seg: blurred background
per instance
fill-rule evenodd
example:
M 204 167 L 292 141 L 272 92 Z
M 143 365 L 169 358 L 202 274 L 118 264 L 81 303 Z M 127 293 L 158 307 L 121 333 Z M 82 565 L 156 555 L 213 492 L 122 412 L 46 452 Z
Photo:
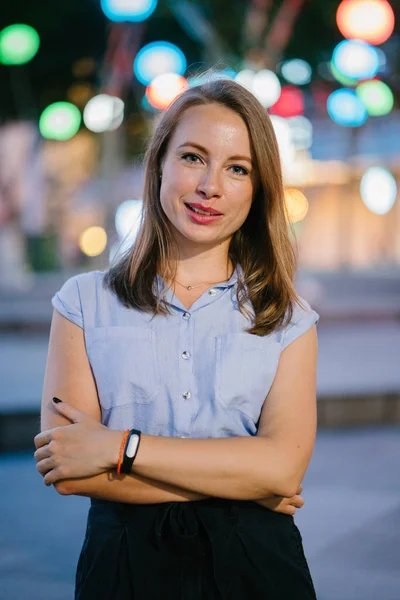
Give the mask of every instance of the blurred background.
M 400 219 L 400 3 L 396 0 L 73 0 L 61 3 L 39 0 L 31 3 L 19 1 L 3 4 L 0 16 L 0 472 L 4 485 L 0 500 L 0 599 L 72 599 L 74 571 L 84 533 L 88 499 L 62 496 L 44 486 L 34 467 L 32 438 L 39 431 L 39 414 L 51 314 L 50 298 L 70 275 L 105 268 L 136 236 L 141 208 L 144 147 L 160 114 L 182 90 L 213 77 L 232 78 L 252 91 L 271 116 L 280 146 L 287 204 L 300 257 L 296 288 L 319 313 L 318 432 L 315 452 L 304 483 L 305 506 L 296 516 L 320 600 L 398 600 L 400 596 L 400 473 L 397 460 L 400 453 Z

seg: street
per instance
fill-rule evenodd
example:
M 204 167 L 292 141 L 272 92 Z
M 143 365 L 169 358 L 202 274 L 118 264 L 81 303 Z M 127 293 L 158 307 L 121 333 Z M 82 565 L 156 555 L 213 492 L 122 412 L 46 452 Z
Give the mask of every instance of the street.
M 314 454 L 304 482 L 305 507 L 297 511 L 295 519 L 303 537 L 303 542 L 319 600 L 398 600 L 400 585 L 400 473 L 398 466 L 400 451 L 400 428 L 394 425 L 378 428 L 322 430 L 318 433 Z M 87 498 L 59 496 L 53 488 L 46 488 L 35 468 L 35 461 L 30 453 L 0 454 L 0 476 L 3 483 L 3 492 L 0 496 L 1 531 L 0 546 L 0 600 L 72 600 L 75 568 L 85 529 L 85 521 L 89 502 Z

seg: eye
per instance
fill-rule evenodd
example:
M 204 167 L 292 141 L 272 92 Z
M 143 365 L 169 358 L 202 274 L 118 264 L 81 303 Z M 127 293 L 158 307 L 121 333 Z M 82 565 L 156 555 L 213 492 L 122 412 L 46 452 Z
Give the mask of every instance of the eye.
M 239 165 L 234 165 L 230 168 L 235 170 L 233 171 L 235 175 L 243 176 L 248 175 L 248 171 L 243 167 Z
M 190 153 L 186 153 L 182 155 L 182 159 L 186 162 L 190 164 L 197 164 L 197 162 L 201 159 L 196 154 Z

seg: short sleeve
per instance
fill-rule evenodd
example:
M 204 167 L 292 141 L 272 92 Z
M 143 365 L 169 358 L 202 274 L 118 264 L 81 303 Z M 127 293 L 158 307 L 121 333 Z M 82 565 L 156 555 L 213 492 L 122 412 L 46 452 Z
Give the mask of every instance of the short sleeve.
M 282 350 L 286 348 L 289 344 L 299 337 L 308 330 L 315 324 L 318 324 L 320 316 L 316 311 L 312 309 L 308 302 L 301 297 L 298 297 L 305 308 L 303 308 L 296 303 L 294 305 L 292 318 L 283 333 L 282 340 Z
M 80 292 L 78 282 L 78 276 L 73 276 L 65 282 L 59 291 L 55 294 L 51 300 L 52 305 L 59 313 L 72 322 L 82 328 L 84 327 Z

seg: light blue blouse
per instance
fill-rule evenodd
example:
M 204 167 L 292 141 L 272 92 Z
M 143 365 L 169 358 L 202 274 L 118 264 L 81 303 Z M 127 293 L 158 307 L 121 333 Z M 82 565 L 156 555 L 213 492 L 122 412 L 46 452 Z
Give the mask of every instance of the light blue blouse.
M 319 315 L 302 299 L 308 310 L 303 310 L 296 303 L 292 320 L 287 327 L 263 337 L 252 335 L 244 331 L 251 323 L 239 311 L 236 299 L 237 278 L 242 272 L 239 266 L 228 281 L 210 288 L 187 310 L 171 291 L 167 291 L 166 300 L 172 308 L 172 314 L 156 316 L 123 306 L 115 294 L 102 286 L 104 271 L 93 271 L 70 277 L 52 299 L 52 306 L 65 317 L 83 329 L 87 353 L 96 382 L 103 424 L 113 429 L 136 428 L 147 434 L 175 437 L 221 437 L 255 435 L 261 410 L 274 378 L 282 350 L 319 320 Z M 159 276 L 156 284 L 161 290 L 164 283 Z

